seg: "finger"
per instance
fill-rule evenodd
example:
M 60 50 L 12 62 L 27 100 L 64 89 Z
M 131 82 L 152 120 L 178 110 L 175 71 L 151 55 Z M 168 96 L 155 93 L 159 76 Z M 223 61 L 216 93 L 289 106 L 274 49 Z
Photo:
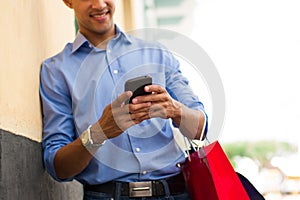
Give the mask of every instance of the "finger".
M 112 102 L 112 106 L 114 107 L 118 107 L 124 105 L 125 101 L 129 99 L 132 95 L 132 92 L 131 91 L 127 91 L 121 94 L 121 95 L 116 98 L 118 99 L 116 99 Z
M 131 113 L 130 115 L 131 119 L 134 119 L 132 120 L 142 118 L 145 116 L 149 116 L 149 109 L 148 111 L 135 113 Z
M 149 110 L 149 109 L 151 106 L 152 105 L 151 102 L 145 102 L 147 103 L 134 104 L 130 104 L 129 107 L 129 112 L 131 113 L 135 113 L 143 111 Z
M 147 113 L 147 115 L 141 116 L 140 118 L 134 119 L 133 120 L 134 123 L 137 124 L 141 123 L 142 121 L 150 119 L 150 117 Z
M 137 97 L 132 100 L 133 104 L 143 103 L 148 102 L 154 103 L 155 102 L 161 102 L 168 101 L 169 99 L 169 95 L 166 93 L 161 93 L 159 94 L 155 94 L 140 96 Z
M 123 123 L 123 127 L 126 128 L 123 130 L 125 130 L 132 126 L 140 123 L 145 120 L 150 119 L 150 117 L 148 113 L 144 115 L 139 117 L 140 118 L 131 119 Z
M 130 114 L 134 114 L 142 112 L 147 113 L 150 111 L 150 107 L 146 107 L 148 108 L 142 108 L 138 110 L 132 110 L 131 109 Z
M 145 86 L 144 90 L 147 92 L 162 93 L 166 93 L 166 89 L 163 87 L 159 85 L 147 85 L 149 86 Z

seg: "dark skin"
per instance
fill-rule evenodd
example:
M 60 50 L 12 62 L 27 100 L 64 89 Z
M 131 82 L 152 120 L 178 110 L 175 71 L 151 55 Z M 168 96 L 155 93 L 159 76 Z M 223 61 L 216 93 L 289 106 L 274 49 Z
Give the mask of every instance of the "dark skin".
M 156 85 L 146 86 L 145 91 L 153 93 L 150 95 L 135 97 L 132 104 L 126 105 L 125 101 L 130 98 L 133 92 L 128 91 L 122 94 L 113 102 L 105 108 L 101 117 L 93 127 L 101 127 L 102 130 L 92 136 L 94 140 L 100 143 L 104 141 L 97 141 L 97 134 L 104 134 L 108 138 L 113 138 L 123 133 L 124 130 L 147 119 L 158 117 L 166 119 L 170 118 L 178 125 L 181 132 L 190 138 L 199 138 L 202 130 L 205 119 L 204 115 L 201 111 L 193 110 L 174 100 L 170 96 L 163 87 Z M 71 177 L 79 173 L 88 165 L 97 149 L 89 151 L 83 146 L 79 138 L 73 142 L 61 148 L 55 156 L 55 167 L 57 176 L 62 179 Z
M 163 87 L 157 85 L 145 86 L 145 92 L 152 92 L 151 95 L 135 97 L 132 104 L 125 104 L 125 101 L 132 96 L 132 91 L 127 91 L 122 94 L 110 104 L 106 106 L 99 120 L 91 128 L 93 142 L 102 143 L 106 138 L 108 139 L 116 137 L 123 133 L 126 129 L 147 119 L 158 117 L 165 119 L 171 118 L 178 126 L 181 132 L 189 138 L 199 138 L 201 132 L 204 126 L 205 118 L 204 114 L 200 111 L 190 109 L 172 98 Z M 70 8 L 74 10 L 76 18 L 78 22 L 80 32 L 95 46 L 105 48 L 110 38 L 113 38 L 115 34 L 115 29 L 113 21 L 113 17 L 115 6 L 113 0 L 64 0 L 65 4 Z M 64 179 L 75 176 L 87 167 L 97 149 L 87 150 L 83 145 L 79 137 L 71 143 L 59 149 L 54 158 L 54 164 L 56 175 L 59 179 Z

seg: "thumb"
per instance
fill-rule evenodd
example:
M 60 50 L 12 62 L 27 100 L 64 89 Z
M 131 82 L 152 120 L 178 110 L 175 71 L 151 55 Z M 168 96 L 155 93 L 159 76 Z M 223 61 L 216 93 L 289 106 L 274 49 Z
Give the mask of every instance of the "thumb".
M 123 93 L 119 96 L 112 102 L 112 106 L 114 107 L 118 107 L 125 103 L 125 101 L 129 99 L 132 95 L 133 93 L 131 91 L 127 91 Z

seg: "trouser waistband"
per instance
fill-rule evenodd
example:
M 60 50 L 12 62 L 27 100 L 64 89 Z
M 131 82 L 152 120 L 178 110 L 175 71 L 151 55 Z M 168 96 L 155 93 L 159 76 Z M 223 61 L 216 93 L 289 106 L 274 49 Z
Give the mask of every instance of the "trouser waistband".
M 113 196 L 118 189 L 121 196 L 138 197 L 162 196 L 169 195 L 176 195 L 184 193 L 186 191 L 186 187 L 183 175 L 181 173 L 179 174 L 165 179 L 148 181 L 138 182 L 121 182 L 113 181 L 101 184 L 95 185 L 87 185 L 89 184 L 84 185 L 84 191 L 90 191 L 111 194 Z

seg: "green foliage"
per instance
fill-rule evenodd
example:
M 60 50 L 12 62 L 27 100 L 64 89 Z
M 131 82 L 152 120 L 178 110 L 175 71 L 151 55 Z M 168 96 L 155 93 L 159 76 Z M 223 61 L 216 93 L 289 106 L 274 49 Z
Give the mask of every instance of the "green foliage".
M 224 150 L 233 166 L 235 166 L 234 159 L 234 158 L 238 156 L 243 157 L 248 157 L 258 161 L 261 165 L 262 166 L 266 166 L 269 162 L 270 159 L 274 156 L 286 155 L 288 154 L 295 153 L 297 150 L 297 146 L 286 142 L 268 141 L 248 142 L 244 141 L 242 142 L 238 142 L 230 143 L 222 145 Z

